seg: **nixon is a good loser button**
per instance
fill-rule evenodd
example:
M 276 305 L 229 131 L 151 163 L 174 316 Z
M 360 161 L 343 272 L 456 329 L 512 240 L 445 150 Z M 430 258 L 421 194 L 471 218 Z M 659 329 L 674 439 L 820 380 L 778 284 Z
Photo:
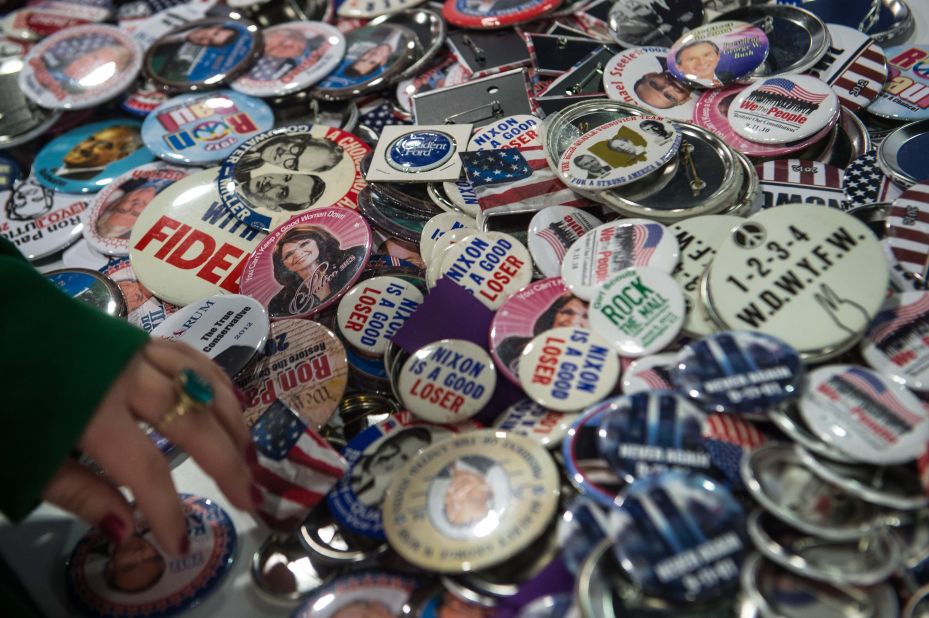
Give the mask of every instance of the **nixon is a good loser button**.
M 370 355 L 379 356 L 383 355 L 389 341 L 423 301 L 424 297 L 421 291 L 411 283 L 401 278 L 390 276 L 379 276 L 362 281 L 349 291 L 340 301 L 337 312 L 339 329 L 343 337 L 356 348 Z
M 496 309 L 513 293 L 528 284 L 532 278 L 532 261 L 529 253 L 525 246 L 512 236 L 499 232 L 481 232 L 466 237 L 446 251 L 442 259 L 441 268 L 442 275 L 453 281 L 465 289 L 490 309 Z

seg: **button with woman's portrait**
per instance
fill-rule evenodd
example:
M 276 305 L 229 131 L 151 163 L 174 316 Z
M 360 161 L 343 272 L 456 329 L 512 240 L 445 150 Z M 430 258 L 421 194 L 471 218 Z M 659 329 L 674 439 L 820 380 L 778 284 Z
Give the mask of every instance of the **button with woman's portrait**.
M 359 278 L 371 252 L 373 240 L 371 229 L 360 214 L 347 208 L 321 208 L 305 213 L 274 229 L 254 251 L 244 271 L 241 282 L 242 293 L 254 297 L 268 308 L 272 320 L 293 317 L 308 317 L 318 313 L 341 298 Z
M 259 134 L 242 143 L 222 164 L 218 180 L 218 187 L 224 204 L 234 215 L 254 228 L 267 231 L 308 210 L 329 206 L 343 206 L 353 210 L 357 205 L 359 192 L 366 187 L 361 170 L 361 161 L 372 151 L 369 146 L 353 134 L 326 125 L 288 125 Z
M 364 571 L 343 575 L 316 590 L 304 599 L 297 609 L 291 614 L 291 618 L 392 618 L 403 615 L 404 608 L 408 607 L 411 596 L 419 584 L 417 579 L 409 576 L 377 571 Z
M 132 37 L 114 26 L 89 24 L 66 29 L 45 39 L 30 50 L 18 80 L 24 94 L 43 107 L 54 109 L 82 109 L 95 106 L 119 95 L 133 83 L 141 68 L 143 54 Z
M 218 589 L 235 562 L 237 535 L 232 519 L 219 505 L 209 499 L 186 494 L 179 494 L 191 548 L 182 557 L 173 557 L 161 548 L 141 515 L 137 515 L 133 533 L 126 542 L 116 547 L 99 528 L 91 528 L 77 543 L 68 560 L 65 576 L 69 598 L 85 616 L 131 615 L 157 618 L 175 615 L 197 606 Z
M 40 185 L 33 176 L 14 183 L 11 189 L 0 191 L 0 200 L 5 204 L 0 215 L 0 235 L 16 245 L 17 249 L 29 260 L 34 261 L 54 254 L 68 247 L 81 237 L 82 217 L 89 204 L 76 195 L 57 192 Z
M 670 49 L 663 47 L 641 47 L 626 50 L 613 56 L 603 69 L 603 81 L 605 92 L 609 98 L 622 102 L 634 104 L 671 119 L 690 121 L 698 94 L 689 86 L 670 73 L 667 68 L 667 57 Z
M 740 21 L 722 21 L 701 26 L 684 35 L 671 46 L 667 59 L 668 71 L 677 78 L 701 88 L 719 88 L 732 83 L 749 75 L 764 63 L 769 51 L 769 42 L 764 30 L 752 24 Z
M 340 301 L 337 312 L 338 328 L 343 338 L 356 349 L 366 355 L 375 356 L 383 356 L 388 342 L 418 308 L 424 299 L 423 293 L 414 285 L 404 279 L 393 276 L 377 276 L 362 281 L 355 285 Z

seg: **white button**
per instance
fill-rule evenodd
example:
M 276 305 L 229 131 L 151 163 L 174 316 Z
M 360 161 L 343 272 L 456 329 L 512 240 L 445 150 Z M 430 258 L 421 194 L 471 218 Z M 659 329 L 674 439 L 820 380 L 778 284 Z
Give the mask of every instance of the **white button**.
M 337 314 L 338 326 L 342 335 L 352 346 L 365 353 L 376 356 L 383 356 L 389 341 L 423 302 L 424 296 L 416 286 L 398 277 L 382 276 L 362 281 L 349 291 L 339 302 Z

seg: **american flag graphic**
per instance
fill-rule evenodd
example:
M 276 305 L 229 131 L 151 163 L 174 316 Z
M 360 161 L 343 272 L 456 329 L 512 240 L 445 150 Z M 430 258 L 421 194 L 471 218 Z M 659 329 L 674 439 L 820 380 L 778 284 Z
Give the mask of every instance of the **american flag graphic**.
M 842 200 L 842 192 L 841 187 L 844 174 L 841 168 L 815 161 L 795 159 L 780 159 L 765 162 L 756 166 L 761 182 L 767 184 L 780 184 L 786 186 L 800 185 L 834 191 L 838 194 L 837 199 Z
M 392 104 L 386 101 L 373 109 L 361 114 L 359 124 L 365 125 L 379 136 L 385 126 L 394 125 L 410 125 L 411 123 L 403 119 L 394 112 Z
M 646 224 L 637 224 L 633 227 L 634 243 L 632 258 L 635 266 L 646 266 L 650 263 L 651 258 L 664 235 L 664 226 L 657 223 L 650 223 Z
M 915 276 L 918 281 L 925 283 L 929 277 L 929 185 L 918 184 L 905 191 L 898 199 L 894 201 L 887 218 L 885 236 L 882 241 L 889 249 L 893 257 L 905 271 Z
M 925 409 L 922 416 L 917 411 L 908 409 L 886 386 L 879 378 L 862 369 L 853 367 L 837 375 L 833 379 L 842 381 L 850 385 L 873 402 L 891 414 L 905 425 L 912 427 L 925 421 Z M 871 418 L 875 421 L 885 424 L 880 418 Z M 892 427 L 891 430 L 898 434 Z
M 783 78 L 772 78 L 765 81 L 757 92 L 765 92 L 777 95 L 801 100 L 812 104 L 817 105 L 824 101 L 828 95 L 821 95 L 808 91 L 789 79 Z
M 866 336 L 880 346 L 889 336 L 890 336 L 919 316 L 929 312 L 929 295 L 922 295 L 916 302 L 879 312 L 872 322 L 871 330 Z
M 877 162 L 877 150 L 871 150 L 850 163 L 845 170 L 842 183 L 846 202 L 848 208 L 882 202 L 892 202 L 898 198 L 903 191 L 881 170 Z
M 542 239 L 548 244 L 559 261 L 563 261 L 565 255 L 568 247 L 562 241 L 560 236 L 553 230 L 549 228 L 543 230 L 536 233 L 536 236 Z
M 252 439 L 257 452 L 257 459 L 249 462 L 254 481 L 261 491 L 263 499 L 257 513 L 270 528 L 284 532 L 293 531 L 302 523 L 310 510 L 324 498 L 326 494 L 345 473 L 348 465 L 338 452 L 314 430 L 305 424 L 296 413 L 277 399 L 259 417 L 251 429 Z
M 465 171 L 472 188 L 503 182 L 513 182 L 527 178 L 532 174 L 532 170 L 523 156 L 518 149 L 509 149 L 469 151 L 459 153 Z
M 856 112 L 865 107 L 878 96 L 888 76 L 888 69 L 884 52 L 873 40 L 857 31 L 841 25 L 827 24 L 833 42 L 825 57 L 810 73 L 830 85 L 839 98 L 842 105 L 851 111 Z
M 651 390 L 667 390 L 672 388 L 667 370 L 665 368 L 653 367 L 639 373 L 634 374 L 633 378 L 643 381 Z
M 709 455 L 713 465 L 722 472 L 729 481 L 736 487 L 742 487 L 740 468 L 741 461 L 744 455 L 764 444 L 767 440 L 766 436 L 757 429 L 754 424 L 749 421 L 730 414 L 722 414 L 718 413 L 708 415 L 706 428 L 704 447 Z

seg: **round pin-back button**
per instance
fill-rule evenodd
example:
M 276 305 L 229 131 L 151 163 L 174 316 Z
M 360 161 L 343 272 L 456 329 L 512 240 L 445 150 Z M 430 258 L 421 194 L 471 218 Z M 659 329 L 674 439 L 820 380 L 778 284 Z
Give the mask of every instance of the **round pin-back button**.
M 624 368 L 621 383 L 623 394 L 630 395 L 649 391 L 666 390 L 672 390 L 671 374 L 676 362 L 677 353 L 666 353 L 642 357 L 631 362 Z
M 465 0 L 445 0 L 442 10 L 442 16 L 447 20 L 449 24 L 463 28 L 485 29 L 490 28 L 501 28 L 531 21 L 558 8 L 562 4 L 562 0 L 509 0 L 503 3 L 485 0 L 476 3 Z
M 921 182 L 929 178 L 929 163 L 924 155 L 929 144 L 929 119 L 904 125 L 886 136 L 878 148 L 878 163 L 882 171 L 891 177 L 893 181 L 905 187 Z
M 844 193 L 842 187 L 844 176 L 843 169 L 817 161 L 794 159 L 780 159 L 761 163 L 755 167 L 760 183 L 762 198 L 761 208 L 769 208 L 780 205 L 801 203 L 823 205 L 844 210 Z
M 689 397 L 706 412 L 746 413 L 762 412 L 798 398 L 804 373 L 802 362 L 798 353 L 785 343 L 771 336 L 749 331 L 733 331 L 714 334 L 685 346 L 678 355 L 676 365 L 670 376 L 677 391 Z
M 894 201 L 887 215 L 885 232 L 882 242 L 892 257 L 895 268 L 899 268 L 923 289 L 929 281 L 926 268 L 927 258 L 929 258 L 929 236 L 925 231 L 925 222 L 929 217 L 929 184 L 916 184 L 905 191 Z
M 522 436 L 499 433 L 495 430 L 483 430 L 452 437 L 430 447 L 412 459 L 396 476 L 386 493 L 384 504 L 384 522 L 387 539 L 400 556 L 419 568 L 441 573 L 467 572 L 493 566 L 517 554 L 532 543 L 549 528 L 556 511 L 559 492 L 557 468 L 545 448 Z
M 911 121 L 929 119 L 929 44 L 907 44 L 885 49 L 890 75 L 879 95 L 867 108 L 868 113 L 883 118 L 901 121 Z
M 311 427 L 318 429 L 325 425 L 338 406 L 347 385 L 348 370 L 344 346 L 331 330 L 316 322 L 302 319 L 287 319 L 273 322 L 259 360 L 248 375 L 240 376 L 238 383 L 246 398 L 243 415 L 247 425 L 253 425 L 270 404 L 278 399 L 298 414 Z
M 213 360 L 231 376 L 237 375 L 265 346 L 270 326 L 268 315 L 260 303 L 249 297 L 241 295 L 211 296 L 189 304 L 166 319 L 152 332 L 153 336 L 173 341 L 182 341 L 203 352 Z
M 805 451 L 813 452 L 818 456 L 834 461 L 846 463 L 856 463 L 852 459 L 832 445 L 821 440 L 810 431 L 801 416 L 796 403 L 785 406 L 768 410 L 768 417 L 773 424 Z M 732 418 L 731 414 L 726 418 Z
M 587 303 L 572 295 L 560 278 L 554 277 L 531 283 L 505 300 L 496 312 L 491 323 L 490 336 L 490 349 L 494 362 L 501 374 L 515 384 L 519 384 L 518 369 L 521 355 L 528 343 L 537 335 L 550 329 L 573 326 L 584 328 L 589 328 Z
M 620 375 L 619 359 L 606 339 L 588 329 L 577 327 L 558 327 L 540 333 L 526 345 L 519 360 L 518 377 L 527 396 L 537 403 L 550 409 L 565 412 L 576 412 L 600 401 L 612 391 Z
M 748 541 L 745 529 L 746 516 L 740 505 L 725 487 L 698 473 L 673 470 L 640 480 L 623 491 L 621 506 L 611 513 L 615 541 L 614 550 L 619 563 L 630 578 L 645 591 L 658 597 L 678 601 L 702 601 L 721 596 L 738 585 L 739 569 L 748 552 Z
M 851 111 L 855 112 L 866 107 L 879 96 L 889 75 L 885 52 L 869 36 L 856 29 L 841 25 L 830 23 L 827 27 L 831 41 L 830 50 L 825 57 L 810 73 L 831 86 L 839 98 L 842 105 Z
M 44 276 L 66 294 L 80 301 L 90 305 L 112 316 L 123 318 L 127 316 L 127 308 L 125 300 L 120 289 L 115 282 L 99 272 L 82 268 L 68 268 L 51 271 Z
M 182 306 L 216 294 L 235 294 L 239 292 L 239 280 L 249 255 L 265 237 L 262 233 L 241 223 L 222 207 L 216 188 L 216 167 L 189 176 L 176 182 L 156 196 L 141 213 L 132 227 L 129 240 L 129 252 L 133 267 L 143 285 L 161 299 Z
M 96 195 L 92 203 L 83 216 L 83 235 L 93 248 L 106 255 L 128 255 L 130 233 L 143 209 L 162 191 L 188 175 L 188 171 L 161 163 L 151 163 L 139 167 L 115 179 Z
M 421 234 L 419 246 L 420 254 L 426 263 L 430 263 L 433 249 L 436 245 L 437 241 L 450 231 L 464 229 L 468 229 L 477 232 L 476 222 L 472 217 L 456 212 L 444 212 L 431 218 L 425 225 Z
M 361 572 L 341 576 L 308 596 L 294 612 L 291 618 L 338 618 L 355 615 L 388 616 L 398 616 L 402 614 L 418 584 L 415 578 L 404 575 L 381 572 Z
M 387 146 L 386 155 L 386 160 L 392 168 L 406 173 L 427 171 L 440 167 L 450 159 L 456 152 L 455 141 L 451 136 L 441 131 L 417 131 L 406 133 L 395 139 Z
M 126 303 L 127 314 L 126 319 L 131 323 L 150 333 L 178 308 L 157 298 L 140 283 L 127 257 L 112 258 L 98 270 L 117 285 Z
M 565 284 L 575 295 L 584 300 L 592 300 L 601 285 L 620 271 L 633 266 L 651 266 L 670 273 L 677 264 L 679 256 L 678 242 L 669 229 L 662 224 L 643 219 L 620 219 L 597 227 L 580 237 L 568 250 L 562 262 L 561 276 Z
M 0 200 L 4 200 L 4 208 L 0 215 L 0 235 L 13 242 L 21 253 L 31 262 L 51 255 L 68 247 L 79 239 L 83 228 L 82 215 L 89 205 L 78 196 L 57 192 L 40 185 L 33 176 L 26 179 L 15 183 L 12 189 L 0 192 Z
M 889 298 L 872 321 L 862 343 L 862 357 L 872 368 L 914 390 L 921 392 L 929 391 L 929 351 L 923 340 L 929 330 L 929 292 L 906 292 Z
M 845 201 L 849 209 L 869 205 L 876 203 L 893 202 L 904 190 L 893 182 L 880 168 L 877 161 L 877 150 L 870 150 L 853 161 L 845 168 L 842 184 Z
M 717 331 L 716 327 L 706 315 L 699 294 L 700 281 L 716 254 L 716 250 L 726 238 L 730 230 L 741 224 L 743 220 L 739 217 L 727 215 L 705 215 L 686 219 L 672 224 L 670 228 L 677 238 L 680 248 L 680 260 L 672 274 L 683 292 L 687 308 L 687 316 L 682 331 L 697 336 L 705 336 Z
M 555 449 L 559 448 L 572 423 L 578 418 L 577 414 L 567 413 L 550 410 L 528 399 L 523 399 L 501 412 L 494 422 L 494 428 L 528 438 L 550 449 Z
M 190 546 L 183 561 L 174 559 L 163 550 L 155 539 L 147 523 L 139 517 L 133 535 L 117 548 L 100 529 L 92 528 L 80 539 L 70 555 L 66 568 L 66 581 L 69 597 L 82 612 L 91 616 L 133 615 L 151 618 L 172 616 L 195 607 L 216 590 L 234 563 L 237 540 L 236 531 L 230 516 L 212 500 L 180 493 L 181 506 L 184 512 Z
M 668 47 L 641 47 L 626 50 L 614 55 L 603 69 L 603 86 L 608 97 L 618 101 L 634 104 L 671 119 L 687 121 L 691 120 L 697 95 L 693 93 L 692 88 L 667 71 Z
M 24 51 L 7 54 L 0 48 L 0 115 L 0 148 L 11 148 L 25 143 L 42 134 L 59 120 L 61 111 L 43 108 L 27 97 L 19 85 L 19 79 L 25 66 L 23 58 Z
M 850 365 L 834 365 L 820 368 L 810 373 L 807 386 L 800 401 L 800 411 L 808 426 L 820 439 L 833 445 L 857 461 L 879 465 L 902 463 L 914 460 L 922 454 L 929 439 L 929 412 L 918 398 L 903 386 L 869 369 Z
M 74 244 L 62 252 L 61 257 L 64 266 L 70 268 L 83 268 L 97 270 L 106 267 L 109 261 L 109 257 L 96 251 L 85 240 L 81 239 Z
M 590 304 L 590 324 L 595 331 L 609 341 L 615 351 L 625 357 L 636 358 L 661 351 L 675 339 L 683 326 L 686 314 L 684 296 L 677 282 L 667 272 L 651 267 L 629 267 L 603 282 Z
M 169 99 L 170 95 L 163 91 L 156 89 L 147 82 L 143 82 L 135 87 L 132 87 L 120 98 L 119 103 L 120 108 L 133 115 L 144 119 L 147 115 L 163 103 Z
M 239 146 L 224 162 L 220 170 L 218 185 L 225 207 L 250 226 L 266 231 L 314 207 L 343 206 L 354 208 L 357 204 L 358 194 L 365 186 L 361 170 L 361 161 L 372 149 L 353 134 L 323 125 L 289 125 L 256 135 Z
M 583 235 L 596 227 L 602 225 L 602 221 L 585 210 L 568 206 L 550 206 L 539 211 L 531 218 L 527 239 L 528 248 L 536 268 L 546 277 L 558 277 L 561 273 L 562 261 L 568 249 Z
M 620 491 L 625 485 L 602 456 L 599 449 L 599 440 L 600 422 L 609 411 L 610 405 L 617 397 L 601 401 L 588 407 L 572 425 L 562 443 L 561 454 L 567 479 L 579 493 L 605 508 L 613 508 Z
M 101 22 L 111 17 L 112 3 L 106 2 L 93 3 L 64 0 L 52 2 L 37 3 L 8 12 L 2 20 L 2 27 L 4 34 L 19 41 L 33 42 L 55 34 L 62 30 L 81 26 L 94 22 Z M 4 12 L 9 9 L 10 5 L 4 5 Z
M 825 128 L 834 126 L 838 120 L 840 107 L 838 97 L 828 85 L 813 76 L 793 74 L 765 78 L 747 87 L 736 96 L 727 112 L 730 125 L 737 134 L 751 141 L 762 143 L 784 144 L 805 139 L 816 134 Z
M 37 180 L 47 188 L 66 193 L 93 193 L 99 191 L 118 176 L 153 160 L 154 156 L 143 144 L 140 133 L 141 122 L 134 120 L 114 119 L 83 125 L 64 134 L 47 143 L 37 154 L 34 165 L 34 173 Z
M 143 55 L 132 37 L 115 26 L 88 24 L 66 29 L 45 39 L 33 47 L 25 57 L 23 69 L 19 76 L 19 84 L 24 94 L 43 107 L 53 109 L 82 109 L 95 106 L 117 96 L 132 84 L 139 72 Z
M 299 215 L 273 230 L 255 249 L 243 273 L 241 284 L 243 293 L 254 297 L 267 307 L 272 319 L 312 316 L 339 300 L 358 279 L 371 253 L 372 233 L 364 218 L 355 211 L 345 208 L 320 208 Z
M 739 21 L 722 21 L 701 26 L 684 35 L 671 46 L 667 58 L 667 70 L 679 79 L 700 87 L 719 88 L 749 75 L 763 64 L 768 54 L 769 45 L 767 36 L 763 30 L 751 24 Z
M 533 265 L 528 249 L 521 243 L 510 235 L 499 232 L 480 232 L 466 237 L 449 249 L 442 258 L 441 271 L 443 275 L 462 287 L 492 310 L 498 309 L 509 296 L 529 283 L 532 279 Z
M 702 283 L 702 294 L 708 314 L 723 327 L 733 330 L 753 329 L 779 338 L 808 358 L 824 358 L 838 354 L 855 342 L 877 312 L 888 287 L 888 267 L 880 243 L 865 224 L 840 210 L 792 204 L 762 211 L 732 230 L 719 248 Z M 803 329 L 795 328 L 798 323 L 805 324 Z
M 648 45 L 659 46 L 669 46 L 686 32 L 703 25 L 704 9 L 702 0 L 679 0 L 670 4 L 658 2 L 640 2 L 636 0 L 619 0 L 613 4 L 609 11 L 609 26 L 612 37 L 624 47 L 631 47 Z
M 271 534 L 266 539 L 252 555 L 250 573 L 259 595 L 273 602 L 295 602 L 316 590 L 325 580 L 324 574 L 328 574 L 325 568 L 318 568 L 306 556 L 306 552 L 296 536 L 292 535 L 284 537 Z
M 263 44 L 262 53 L 248 71 L 230 84 L 232 89 L 248 95 L 261 97 L 282 96 L 303 90 L 317 83 L 337 67 L 345 53 L 346 45 L 345 36 L 334 26 L 322 22 L 294 21 L 275 25 L 262 30 Z
M 391 14 L 423 4 L 423 0 L 387 0 L 380 5 L 375 6 L 364 0 L 347 0 L 341 3 L 337 9 L 337 15 L 341 17 L 368 19 L 374 18 L 386 14 Z
M 383 356 L 388 342 L 419 307 L 424 299 L 423 293 L 414 285 L 408 281 L 394 276 L 379 276 L 363 280 L 343 296 L 338 305 L 337 317 L 339 330 L 343 338 L 350 344 L 363 353 L 375 356 Z
M 342 100 L 358 96 L 389 85 L 400 79 L 402 72 L 416 59 L 419 46 L 415 31 L 402 25 L 390 23 L 383 23 L 373 26 L 364 26 L 345 33 L 345 55 L 334 69 L 318 82 L 311 93 L 313 97 L 329 100 Z
M 641 178 L 657 170 L 672 159 L 679 149 L 682 138 L 676 127 L 659 116 L 643 116 L 617 119 L 600 125 L 584 134 L 562 153 L 557 169 L 563 181 L 571 187 L 596 190 L 624 185 Z
M 490 399 L 496 386 L 496 370 L 490 357 L 484 349 L 469 341 L 454 339 L 444 339 L 420 348 L 406 360 L 399 374 L 398 390 L 401 399 L 408 410 L 424 420 L 437 423 L 454 423 L 466 420 L 480 412 Z
M 146 116 L 142 128 L 142 137 L 147 148 L 161 159 L 177 164 L 202 166 L 222 161 L 240 145 L 257 134 L 270 130 L 274 124 L 274 117 L 270 107 L 262 100 L 227 90 L 187 94 L 167 100 Z
M 467 429 L 474 429 L 474 425 L 436 425 L 420 421 L 408 412 L 401 411 L 361 432 L 348 444 L 344 452 L 349 469 L 327 495 L 327 502 L 330 511 L 337 521 L 349 531 L 380 540 L 385 539 L 381 509 L 385 492 L 402 467 L 424 449 Z
M 418 75 L 402 81 L 397 84 L 395 97 L 400 108 L 407 113 L 412 113 L 412 97 L 417 94 L 465 83 L 471 74 L 463 65 L 455 60 L 454 56 L 449 53 L 448 57 Z
M 146 52 L 143 63 L 143 69 L 147 77 L 166 90 L 181 92 L 215 88 L 230 81 L 250 68 L 262 51 L 262 37 L 257 26 L 248 20 L 224 18 L 209 18 L 185 24 L 156 40 Z

